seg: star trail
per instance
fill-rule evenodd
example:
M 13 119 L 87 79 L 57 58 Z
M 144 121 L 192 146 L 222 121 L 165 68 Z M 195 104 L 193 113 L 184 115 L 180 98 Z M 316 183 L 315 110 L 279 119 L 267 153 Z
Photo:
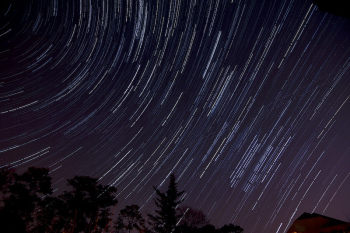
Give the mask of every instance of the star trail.
M 98 178 L 101 183 L 117 187 L 118 209 L 130 204 L 138 204 L 144 213 L 153 211 L 154 186 L 165 189 L 171 172 L 177 176 L 180 188 L 186 190 L 185 203 L 208 214 L 212 224 L 219 225 L 232 222 L 243 227 L 246 232 L 285 232 L 293 221 L 303 212 L 314 212 L 345 220 L 350 214 L 350 78 L 350 20 L 322 12 L 311 1 L 199 0 L 157 0 L 81 0 L 21 1 L 6 1 L 1 10 L 0 41 L 0 167 L 9 166 L 23 172 L 28 166 L 49 167 L 56 195 L 65 189 L 65 180 L 79 174 Z

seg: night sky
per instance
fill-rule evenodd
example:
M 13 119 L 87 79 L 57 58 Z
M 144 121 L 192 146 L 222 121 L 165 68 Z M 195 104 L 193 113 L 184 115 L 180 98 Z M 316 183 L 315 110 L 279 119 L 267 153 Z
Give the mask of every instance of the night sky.
M 244 228 L 246 232 L 284 232 L 302 212 L 314 212 L 343 220 L 350 216 L 350 20 L 322 12 L 310 1 L 285 0 L 277 1 L 211 0 L 186 1 L 64 0 L 18 1 L 6 1 L 1 8 L 0 42 L 0 166 L 14 167 L 21 173 L 29 166 L 48 167 L 53 178 L 54 195 L 66 190 L 66 179 L 78 175 L 87 175 L 99 178 L 101 183 L 117 187 L 118 210 L 130 204 L 139 204 L 143 213 L 153 211 L 154 185 L 165 191 L 171 172 L 177 176 L 180 189 L 186 190 L 185 203 L 208 214 L 212 224 L 219 226 L 232 222 Z

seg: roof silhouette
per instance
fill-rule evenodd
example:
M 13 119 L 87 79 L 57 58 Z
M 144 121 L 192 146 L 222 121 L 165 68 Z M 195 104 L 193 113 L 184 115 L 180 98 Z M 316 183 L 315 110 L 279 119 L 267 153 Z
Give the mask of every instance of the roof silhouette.
M 347 8 L 348 2 L 348 0 L 331 0 L 333 1 L 327 0 L 313 0 L 313 3 L 317 5 L 320 11 L 325 12 L 343 17 L 348 18 L 350 18 L 350 11 L 348 7 Z
M 326 233 L 329 232 L 333 232 L 341 230 L 341 231 L 350 232 L 350 223 L 340 220 L 319 214 L 315 213 L 308 213 L 304 212 L 301 216 L 296 219 L 287 232 L 288 233 L 297 233 L 301 232 L 306 233 L 315 233 L 322 232 Z

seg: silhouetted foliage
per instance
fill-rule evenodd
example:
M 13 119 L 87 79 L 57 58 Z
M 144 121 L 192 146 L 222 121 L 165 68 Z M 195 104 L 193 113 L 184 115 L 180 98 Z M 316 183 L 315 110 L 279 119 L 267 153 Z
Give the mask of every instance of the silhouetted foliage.
M 72 191 L 66 192 L 58 197 L 64 202 L 58 212 L 60 221 L 68 223 L 71 229 L 71 232 L 90 231 L 98 229 L 100 230 L 106 228 L 111 220 L 111 214 L 109 208 L 110 206 L 114 206 L 118 203 L 113 194 L 117 191 L 115 187 L 105 186 L 97 183 L 97 179 L 86 176 L 76 176 L 72 179 L 68 179 L 68 186 L 72 187 Z
M 0 209 L 0 221 L 1 231 L 4 232 L 11 232 L 22 233 L 26 232 L 26 228 L 25 223 L 22 219 L 20 215 L 15 213 L 15 212 L 10 210 L 7 208 L 4 208 Z
M 52 197 L 51 180 L 48 169 L 42 168 L 29 167 L 27 171 L 20 176 L 11 169 L 5 168 L 0 169 L 0 218 L 1 232 L 13 232 L 20 233 L 29 232 L 33 233 L 50 232 L 109 232 L 111 224 L 111 216 L 110 207 L 116 205 L 117 201 L 114 196 L 116 188 L 99 184 L 97 179 L 86 176 L 76 176 L 68 180 L 68 185 L 71 189 L 56 197 Z M 156 209 L 154 214 L 148 214 L 149 223 L 153 229 L 149 230 L 145 226 L 145 221 L 139 211 L 139 206 L 135 205 L 127 206 L 121 210 L 114 224 L 114 229 L 119 233 L 130 232 L 134 230 L 144 233 L 156 232 L 161 233 L 243 233 L 243 228 L 232 224 L 225 225 L 219 229 L 210 224 L 206 216 L 202 211 L 186 206 L 179 209 L 178 205 L 184 200 L 180 199 L 184 192 L 178 190 L 177 183 L 174 175 L 170 175 L 170 182 L 167 190 L 163 193 L 154 187 L 156 194 L 155 203 Z
M 155 215 L 148 214 L 149 219 L 149 223 L 153 228 L 155 232 L 163 233 L 178 232 L 176 226 L 181 216 L 177 212 L 177 206 L 184 200 L 179 200 L 184 191 L 179 191 L 177 185 L 174 174 L 170 174 L 170 182 L 168 188 L 166 192 L 161 192 L 156 188 L 154 187 L 157 196 L 154 200 L 156 206 Z
M 124 229 L 129 232 L 134 229 L 135 229 L 140 232 L 143 232 L 145 229 L 145 221 L 139 211 L 139 206 L 137 205 L 130 205 L 132 206 L 127 206 L 123 209 L 121 210 L 117 219 L 116 226 L 117 231 L 119 231 L 122 229 Z
M 210 224 L 208 224 L 202 227 L 196 227 L 188 226 L 186 223 L 179 228 L 180 229 L 179 232 L 184 233 L 243 233 L 243 229 L 240 227 L 232 224 L 226 225 L 218 229 L 214 226 Z
M 210 224 L 208 224 L 203 227 L 197 230 L 198 233 L 214 233 L 219 231 L 215 228 L 216 227 Z
M 224 226 L 220 228 L 220 232 L 223 233 L 242 233 L 243 231 L 243 229 L 239 226 L 232 224 L 227 224 L 229 225 L 224 225 Z
M 4 195 L 9 192 L 9 187 L 12 183 L 14 178 L 14 171 L 11 169 L 5 167 L 0 169 L 0 198 L 1 198 L 0 200 L 3 201 Z
M 206 215 L 200 210 L 196 210 L 188 206 L 184 206 L 179 208 L 179 211 L 181 218 L 179 225 L 180 226 L 182 226 L 186 225 L 187 227 L 196 228 L 201 228 L 210 223 Z
M 49 170 L 45 168 L 41 168 L 29 167 L 28 170 L 21 175 L 19 175 L 10 170 L 6 169 L 1 170 L 1 209 L 3 215 L 12 216 L 11 219 L 17 219 L 19 225 L 25 225 L 26 231 L 35 233 L 39 223 L 36 219 L 37 215 L 35 214 L 39 211 L 44 198 L 41 198 L 46 195 L 52 194 L 51 183 L 51 179 L 48 175 Z M 4 221 L 2 225 L 4 227 L 11 227 L 12 221 L 6 221 L 3 219 L 0 221 Z
M 67 225 L 66 218 L 62 217 L 64 209 L 64 204 L 63 200 L 62 200 L 57 197 L 47 196 L 40 204 L 40 210 L 36 212 L 38 225 L 36 232 L 62 232 L 61 229 L 62 229 Z
M 116 231 L 116 233 L 123 233 L 124 231 L 124 225 L 125 227 L 123 219 L 119 214 L 117 218 L 117 219 L 114 223 L 114 227 Z

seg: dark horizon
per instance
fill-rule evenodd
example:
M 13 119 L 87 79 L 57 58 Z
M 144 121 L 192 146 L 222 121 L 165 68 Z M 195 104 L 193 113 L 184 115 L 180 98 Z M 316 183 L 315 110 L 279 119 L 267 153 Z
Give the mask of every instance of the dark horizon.
M 153 185 L 165 190 L 169 174 L 174 173 L 178 178 L 179 188 L 186 191 L 185 203 L 208 214 L 212 224 L 218 226 L 231 222 L 244 228 L 245 232 L 254 232 L 258 229 L 269 232 L 284 232 L 296 218 L 305 212 L 313 212 L 345 221 L 350 214 L 350 99 L 350 19 L 320 11 L 313 1 L 194 1 L 120 1 L 114 0 L 50 1 L 24 2 L 7 0 L 0 11 L 0 132 L 0 167 L 11 166 L 22 172 L 29 166 L 49 167 L 56 195 L 66 188 L 66 179 L 78 174 L 99 178 L 101 183 L 117 187 L 118 209 L 130 204 L 138 204 L 144 212 L 153 210 Z

